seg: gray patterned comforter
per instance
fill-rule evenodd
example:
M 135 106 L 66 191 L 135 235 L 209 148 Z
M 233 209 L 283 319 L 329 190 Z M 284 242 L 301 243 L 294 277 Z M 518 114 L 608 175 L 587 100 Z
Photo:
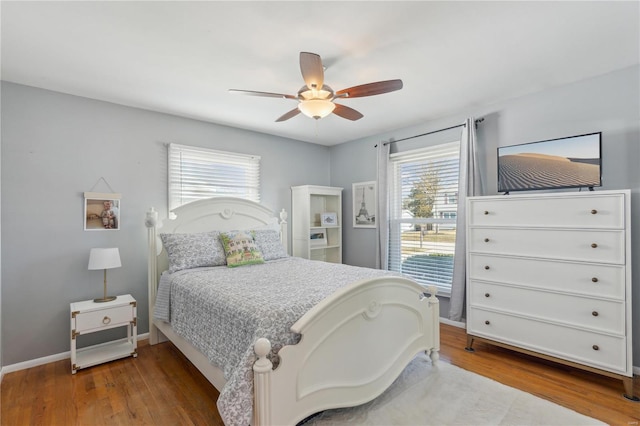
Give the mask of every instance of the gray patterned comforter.
M 238 268 L 219 267 L 190 269 L 162 276 L 156 302 L 155 317 L 171 323 L 172 328 L 208 357 L 211 362 L 222 368 L 227 384 L 221 391 L 217 404 L 220 413 L 226 425 L 248 425 L 251 419 L 253 402 L 253 377 L 252 366 L 255 359 L 253 344 L 260 336 L 269 339 L 273 346 L 271 358 L 275 366 L 277 359 L 276 354 L 282 346 L 298 343 L 300 336 L 290 332 L 290 327 L 314 305 L 340 288 L 354 282 L 384 275 L 396 275 L 391 272 L 291 257 Z

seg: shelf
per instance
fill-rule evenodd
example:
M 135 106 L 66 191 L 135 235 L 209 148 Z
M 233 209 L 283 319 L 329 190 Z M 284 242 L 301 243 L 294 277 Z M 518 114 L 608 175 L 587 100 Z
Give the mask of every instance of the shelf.
M 322 246 L 310 247 L 310 250 L 322 250 L 327 249 L 338 248 L 341 246 L 337 245 L 328 245 L 326 246 Z
M 88 367 L 102 363 L 130 356 L 137 356 L 136 350 L 133 343 L 129 341 L 118 341 L 107 344 L 98 345 L 80 349 L 77 350 L 76 359 L 76 365 L 78 369 Z

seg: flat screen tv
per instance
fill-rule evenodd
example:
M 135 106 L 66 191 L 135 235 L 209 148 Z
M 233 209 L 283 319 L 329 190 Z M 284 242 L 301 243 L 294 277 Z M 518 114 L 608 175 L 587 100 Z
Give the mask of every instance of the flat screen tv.
M 601 186 L 601 132 L 508 146 L 498 148 L 498 192 L 502 192 L 567 188 L 590 188 Z

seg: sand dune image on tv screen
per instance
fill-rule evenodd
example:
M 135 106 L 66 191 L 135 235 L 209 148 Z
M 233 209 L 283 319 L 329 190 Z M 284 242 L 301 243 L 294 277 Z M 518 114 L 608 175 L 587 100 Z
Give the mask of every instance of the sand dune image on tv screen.
M 499 184 L 500 190 L 515 190 L 538 189 L 557 187 L 584 187 L 599 186 L 600 182 L 598 159 L 584 160 L 574 160 L 564 157 L 543 154 L 521 153 L 522 154 L 506 155 L 500 156 L 499 167 Z

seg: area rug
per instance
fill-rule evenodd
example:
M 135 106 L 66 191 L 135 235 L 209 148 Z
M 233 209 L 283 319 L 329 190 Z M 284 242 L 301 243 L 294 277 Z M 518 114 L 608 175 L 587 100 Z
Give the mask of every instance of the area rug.
M 312 417 L 305 422 L 303 426 L 338 425 L 377 425 L 384 426 L 395 425 L 544 425 L 604 425 L 604 423 L 538 397 L 441 361 L 434 367 L 425 355 L 419 355 L 409 365 L 391 387 L 376 399 L 366 404 L 351 408 L 329 410 Z

